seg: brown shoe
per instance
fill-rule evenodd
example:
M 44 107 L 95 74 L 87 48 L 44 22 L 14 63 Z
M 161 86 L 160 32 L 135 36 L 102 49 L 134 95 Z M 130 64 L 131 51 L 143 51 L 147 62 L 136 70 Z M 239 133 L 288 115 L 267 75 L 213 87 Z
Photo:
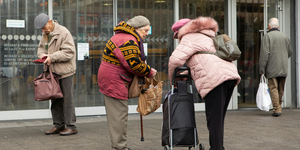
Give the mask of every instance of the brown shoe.
M 76 129 L 74 130 L 67 128 L 64 129 L 64 130 L 60 132 L 60 135 L 65 136 L 63 135 L 68 135 L 77 134 L 78 131 Z
M 65 128 L 64 127 L 60 128 L 53 127 L 51 130 L 45 132 L 46 135 L 57 134 L 64 130 Z

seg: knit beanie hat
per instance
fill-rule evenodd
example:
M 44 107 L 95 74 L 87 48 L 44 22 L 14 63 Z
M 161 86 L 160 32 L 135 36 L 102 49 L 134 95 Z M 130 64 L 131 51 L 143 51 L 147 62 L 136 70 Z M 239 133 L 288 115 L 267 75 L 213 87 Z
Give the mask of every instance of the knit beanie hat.
M 132 27 L 136 29 L 136 28 L 140 28 L 146 26 L 146 25 L 150 25 L 150 22 L 146 17 L 139 15 L 140 16 L 136 16 L 127 21 L 127 24 L 131 25 Z
M 173 38 L 177 39 L 178 38 L 177 35 L 180 28 L 192 20 L 185 18 L 184 19 L 180 19 L 180 20 L 173 24 L 172 29 L 172 30 L 174 33 Z

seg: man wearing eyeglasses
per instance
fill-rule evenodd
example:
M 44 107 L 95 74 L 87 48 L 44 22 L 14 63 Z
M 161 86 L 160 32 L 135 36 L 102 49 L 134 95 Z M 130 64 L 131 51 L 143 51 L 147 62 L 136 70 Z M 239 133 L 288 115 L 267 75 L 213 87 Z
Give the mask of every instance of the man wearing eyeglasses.
M 76 120 L 74 103 L 73 96 L 74 83 L 73 79 L 76 69 L 76 50 L 73 39 L 71 34 L 67 28 L 61 25 L 59 25 L 57 21 L 51 20 L 47 14 L 41 13 L 35 18 L 34 25 L 35 29 L 41 29 L 43 33 L 38 47 L 37 54 L 40 59 L 46 57 L 44 63 L 50 65 L 52 72 L 60 75 L 59 84 L 63 94 L 63 98 L 55 99 L 51 99 L 51 110 L 53 122 L 54 127 L 50 130 L 45 132 L 46 135 L 56 134 L 65 135 L 70 135 L 77 134 Z
M 120 22 L 114 29 L 115 33 L 107 43 L 102 57 L 102 61 L 98 71 L 98 85 L 100 90 L 104 95 L 105 104 L 107 119 L 111 141 L 111 149 L 116 150 L 128 150 L 127 143 L 127 129 L 128 107 L 128 89 L 134 75 L 137 75 L 141 77 L 154 77 L 157 71 L 146 64 L 146 58 L 144 52 L 143 41 L 148 34 L 150 27 L 150 22 L 145 16 L 137 16 L 125 22 L 125 21 Z

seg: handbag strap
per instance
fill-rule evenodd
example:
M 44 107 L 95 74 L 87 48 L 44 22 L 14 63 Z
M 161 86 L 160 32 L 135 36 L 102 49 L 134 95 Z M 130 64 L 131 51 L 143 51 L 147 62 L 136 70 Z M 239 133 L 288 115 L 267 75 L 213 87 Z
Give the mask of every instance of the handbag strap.
M 217 55 L 213 52 L 203 51 L 199 51 L 193 54 L 212 54 Z
M 48 69 L 48 68 L 47 64 L 44 64 L 43 71 L 43 73 L 42 78 L 46 78 L 46 73 Z
M 48 68 L 47 64 L 44 64 L 43 70 L 44 72 L 48 70 Z
M 151 77 L 150 79 L 152 87 L 153 85 L 154 87 L 153 83 L 154 77 Z
M 157 74 L 153 77 L 150 77 L 149 79 L 151 84 L 150 85 L 154 86 L 153 81 L 155 78 L 158 82 L 159 80 L 160 82 L 159 77 Z
M 263 75 L 265 74 L 262 74 L 260 79 L 260 83 L 267 83 L 267 80 L 265 76 Z
M 156 81 L 160 81 L 159 75 L 158 76 L 157 72 L 154 78 L 158 80 Z
M 54 78 L 50 65 L 44 64 L 44 68 L 43 77 L 45 77 L 45 73 L 46 73 L 48 69 L 49 71 L 50 77 L 53 78 Z

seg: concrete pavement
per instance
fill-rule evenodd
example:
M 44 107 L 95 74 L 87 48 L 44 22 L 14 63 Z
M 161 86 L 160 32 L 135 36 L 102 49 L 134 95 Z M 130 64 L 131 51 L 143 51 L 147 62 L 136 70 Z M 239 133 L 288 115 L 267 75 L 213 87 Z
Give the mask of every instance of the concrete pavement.
M 34 120 L 0 121 L 0 149 L 3 150 L 110 150 L 110 139 L 106 120 L 106 116 L 88 116 L 86 117 L 77 117 L 78 134 L 70 136 L 50 135 L 45 135 L 44 132 L 52 128 L 52 119 Z M 300 150 L 300 109 L 283 109 L 281 117 L 271 117 L 272 112 L 265 112 L 255 109 L 250 110 L 232 110 L 227 112 L 225 123 L 225 129 L 224 146 L 226 150 Z M 133 114 L 129 115 L 128 128 L 128 147 L 134 150 L 162 150 L 161 141 L 162 113 L 154 113 L 147 116 L 143 117 L 144 131 L 144 135 L 145 141 L 141 142 L 140 119 L 139 114 Z M 206 150 L 209 149 L 208 131 L 206 127 L 206 120 L 204 112 L 196 112 L 197 129 L 200 143 L 204 144 Z M 189 148 L 180 148 L 176 147 L 174 150 L 184 149 L 185 150 Z

